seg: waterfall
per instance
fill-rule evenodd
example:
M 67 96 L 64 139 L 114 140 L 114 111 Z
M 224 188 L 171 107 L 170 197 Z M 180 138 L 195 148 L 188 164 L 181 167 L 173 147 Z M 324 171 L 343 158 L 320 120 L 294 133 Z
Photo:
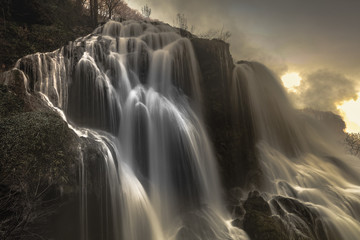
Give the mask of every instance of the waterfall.
M 16 67 L 24 71 L 29 78 L 28 89 L 44 94 L 53 106 L 63 111 L 67 121 L 81 137 L 88 138 L 97 143 L 103 162 L 98 164 L 103 171 L 106 179 L 101 187 L 99 206 L 100 218 L 96 226 L 102 229 L 101 239 L 121 239 L 132 240 L 155 239 L 247 239 L 245 233 L 230 226 L 224 206 L 214 154 L 201 118 L 201 93 L 199 87 L 199 75 L 198 64 L 190 41 L 182 37 L 169 25 L 130 21 L 122 22 L 109 21 L 89 35 L 79 39 L 62 48 L 50 53 L 39 53 L 27 56 L 19 60 Z M 87 160 L 84 154 L 80 172 L 81 180 L 81 239 L 99 239 L 92 235 L 89 217 L 92 210 L 87 199 Z
M 312 232 L 301 219 L 287 210 L 286 199 L 294 200 L 319 215 L 319 219 L 313 219 L 307 211 L 308 220 L 316 230 L 313 234 L 313 239 L 358 239 L 360 234 L 360 162 L 358 158 L 346 154 L 324 126 L 303 112 L 297 111 L 292 107 L 278 78 L 266 67 L 256 62 L 242 62 L 235 67 L 233 81 L 233 106 L 248 105 L 250 110 L 256 138 L 258 159 L 265 177 L 265 191 L 269 193 L 267 197 L 272 208 L 273 214 L 279 214 L 294 226 L 302 226 L 301 232 Z M 293 210 L 301 212 L 300 205 L 292 205 Z M 241 114 L 234 112 L 235 116 Z

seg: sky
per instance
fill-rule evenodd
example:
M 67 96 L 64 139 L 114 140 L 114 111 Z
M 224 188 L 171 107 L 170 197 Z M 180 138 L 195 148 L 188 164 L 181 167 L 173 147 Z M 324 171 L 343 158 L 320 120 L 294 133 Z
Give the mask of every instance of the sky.
M 347 131 L 353 132 L 360 131 L 360 74 L 360 1 L 355 0 L 217 0 L 126 0 L 131 7 L 139 10 L 146 4 L 152 9 L 151 18 L 160 20 L 173 25 L 177 13 L 184 14 L 188 21 L 189 28 L 194 25 L 196 34 L 203 33 L 211 29 L 223 29 L 230 31 L 232 35 L 229 40 L 231 54 L 235 60 L 250 60 L 262 62 L 281 77 L 288 73 L 293 73 L 298 86 L 292 86 L 289 90 L 290 97 L 295 105 L 300 108 L 311 107 L 318 110 L 331 111 L 342 115 L 347 124 Z

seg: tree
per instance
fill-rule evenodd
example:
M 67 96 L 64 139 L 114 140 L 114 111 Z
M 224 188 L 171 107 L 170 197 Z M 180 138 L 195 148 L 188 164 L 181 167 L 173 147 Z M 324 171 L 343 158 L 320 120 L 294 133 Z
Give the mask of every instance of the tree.
M 98 22 L 98 11 L 99 9 L 98 0 L 89 0 L 90 4 L 90 15 L 92 22 L 93 26 L 97 26 Z
M 141 8 L 142 13 L 144 17 L 149 18 L 151 14 L 151 9 L 147 4 Z
M 186 30 L 188 29 L 187 20 L 187 19 L 184 14 L 178 13 L 176 17 L 176 20 L 175 24 L 181 29 Z
M 111 19 L 114 9 L 116 9 L 122 1 L 123 0 L 102 0 L 102 2 L 105 6 L 107 8 L 108 18 Z
M 350 154 L 360 157 L 360 133 L 347 133 L 346 135 L 345 142 L 347 146 L 347 148 Z

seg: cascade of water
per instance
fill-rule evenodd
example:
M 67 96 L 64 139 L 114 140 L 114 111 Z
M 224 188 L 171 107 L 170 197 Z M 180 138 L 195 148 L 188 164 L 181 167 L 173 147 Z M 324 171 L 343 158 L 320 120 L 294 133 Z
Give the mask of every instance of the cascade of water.
M 63 110 L 70 123 L 86 132 L 86 136 L 98 142 L 105 162 L 107 185 L 110 199 L 103 201 L 112 205 L 104 214 L 111 219 L 112 233 L 105 236 L 111 239 L 190 239 L 229 239 L 234 232 L 242 239 L 247 235 L 230 228 L 224 219 L 225 213 L 221 199 L 221 194 L 214 156 L 199 114 L 201 97 L 199 89 L 199 75 L 197 62 L 190 41 L 181 37 L 169 25 L 127 21 L 122 23 L 111 21 L 96 29 L 93 33 L 51 53 L 31 55 L 19 60 L 16 67 L 24 71 L 29 77 L 29 90 L 44 93 L 53 104 Z M 85 220 L 82 239 L 92 239 Z M 86 219 L 86 199 L 83 199 L 83 215 Z M 82 171 L 83 182 L 85 177 Z
M 236 66 L 233 80 L 234 94 L 240 104 L 249 104 L 254 125 L 257 143 L 258 158 L 268 181 L 267 189 L 270 193 L 269 199 L 276 197 L 271 201 L 274 213 L 278 213 L 279 209 L 288 207 L 282 202 L 276 200 L 278 195 L 297 200 L 320 215 L 324 233 L 315 237 L 322 239 L 357 239 L 360 235 L 360 160 L 343 152 L 342 148 L 336 145 L 328 133 L 329 131 L 316 121 L 308 116 L 304 112 L 296 111 L 288 101 L 285 91 L 273 73 L 264 66 L 255 62 L 244 62 Z M 286 215 L 289 222 L 295 224 L 302 224 L 300 219 L 290 213 Z M 246 95 L 241 95 L 240 87 L 245 89 Z

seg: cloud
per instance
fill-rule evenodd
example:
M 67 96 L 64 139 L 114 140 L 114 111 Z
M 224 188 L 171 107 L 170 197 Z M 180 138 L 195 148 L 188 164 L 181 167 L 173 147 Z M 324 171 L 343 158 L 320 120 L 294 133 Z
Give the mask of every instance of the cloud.
M 189 26 L 193 25 L 199 30 L 219 29 L 223 26 L 232 33 L 230 40 L 232 54 L 235 59 L 256 60 L 262 62 L 276 72 L 280 73 L 286 69 L 286 64 L 291 69 L 310 71 L 320 68 L 326 68 L 345 73 L 351 76 L 360 77 L 358 69 L 360 62 L 360 49 L 357 45 L 360 41 L 360 32 L 357 27 L 360 20 L 360 1 L 346 0 L 341 3 L 337 0 L 297 1 L 291 0 L 273 0 L 271 2 L 264 0 L 172 0 L 129 0 L 129 4 L 137 2 L 139 7 L 147 3 L 152 9 L 152 17 L 172 24 L 177 13 L 183 13 L 188 19 Z
M 346 0 L 341 3 L 337 0 L 298 1 L 290 0 L 234 0 L 129 0 L 129 2 L 138 2 L 140 7 L 146 3 L 152 8 L 152 17 L 172 24 L 177 13 L 182 13 L 187 17 L 189 26 L 194 25 L 197 31 L 204 32 L 210 29 L 222 29 L 229 30 L 232 35 L 229 40 L 231 53 L 235 60 L 249 60 L 261 62 L 267 66 L 280 76 L 284 74 L 287 70 L 297 72 L 303 72 L 302 76 L 303 80 L 297 94 L 291 93 L 292 99 L 301 106 L 337 112 L 337 105 L 344 101 L 356 98 L 357 88 L 360 77 L 360 50 L 359 46 L 360 34 L 358 23 L 360 22 L 360 1 L 352 0 Z
M 296 88 L 297 92 L 290 95 L 298 105 L 299 103 L 301 107 L 307 107 L 318 110 L 327 111 L 331 111 L 335 113 L 339 113 L 337 107 L 340 104 L 344 102 L 352 99 L 356 100 L 358 96 L 357 94 L 358 92 L 359 82 L 349 78 L 342 74 L 328 70 L 322 69 L 306 74 L 301 74 L 302 80 L 300 86 Z

